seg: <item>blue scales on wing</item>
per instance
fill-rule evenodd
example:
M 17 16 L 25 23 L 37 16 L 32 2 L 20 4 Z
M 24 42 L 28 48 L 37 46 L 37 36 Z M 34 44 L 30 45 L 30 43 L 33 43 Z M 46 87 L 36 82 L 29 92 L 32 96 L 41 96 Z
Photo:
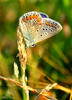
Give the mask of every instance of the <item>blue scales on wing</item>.
M 49 18 L 47 14 L 43 13 L 40 12 L 41 17 L 44 18 Z

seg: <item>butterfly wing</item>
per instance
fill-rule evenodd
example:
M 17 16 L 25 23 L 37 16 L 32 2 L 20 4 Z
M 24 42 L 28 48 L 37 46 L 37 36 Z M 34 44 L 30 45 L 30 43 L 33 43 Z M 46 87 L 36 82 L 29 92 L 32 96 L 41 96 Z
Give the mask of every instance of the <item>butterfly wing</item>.
M 42 18 L 40 14 L 37 12 L 33 11 L 28 13 L 27 13 L 22 16 L 20 20 L 21 31 L 23 36 L 27 38 L 26 43 L 26 44 L 30 46 L 34 43 L 34 39 L 37 37 L 38 37 L 40 31 L 42 27 Z
M 49 18 L 47 14 L 40 12 L 39 12 L 42 18 Z
M 40 41 L 44 40 L 53 36 L 62 30 L 62 26 L 57 22 L 49 18 L 42 18 L 43 20 L 43 24 L 42 22 L 43 25 L 41 29 L 37 38 L 35 38 L 34 42 L 35 40 L 35 43 L 41 42 Z

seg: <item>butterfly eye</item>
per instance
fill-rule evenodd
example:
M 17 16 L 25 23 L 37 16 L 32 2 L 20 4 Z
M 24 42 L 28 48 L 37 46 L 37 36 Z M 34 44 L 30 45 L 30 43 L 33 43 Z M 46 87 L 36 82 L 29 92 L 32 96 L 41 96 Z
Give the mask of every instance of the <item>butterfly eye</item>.
M 36 44 L 32 44 L 31 47 L 34 47 L 35 45 Z

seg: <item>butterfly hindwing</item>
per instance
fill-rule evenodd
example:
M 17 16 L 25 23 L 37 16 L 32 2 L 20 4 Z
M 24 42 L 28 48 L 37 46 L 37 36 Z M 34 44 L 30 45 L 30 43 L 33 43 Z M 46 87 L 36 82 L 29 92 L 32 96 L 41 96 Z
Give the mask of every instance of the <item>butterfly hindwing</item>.
M 51 37 L 61 31 L 62 27 L 59 23 L 49 18 L 43 18 L 43 24 L 42 22 L 43 25 L 41 29 L 37 38 L 35 38 L 35 43 L 37 43 L 41 41 Z

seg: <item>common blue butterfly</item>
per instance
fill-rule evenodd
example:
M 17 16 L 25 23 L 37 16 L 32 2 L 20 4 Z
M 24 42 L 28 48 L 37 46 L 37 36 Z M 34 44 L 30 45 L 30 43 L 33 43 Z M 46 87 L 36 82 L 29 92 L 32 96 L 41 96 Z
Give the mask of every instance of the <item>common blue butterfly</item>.
M 22 16 L 21 16 L 19 20 L 19 24 L 21 31 L 22 34 L 26 43 L 27 47 L 32 46 L 30 47 L 34 47 L 36 43 L 37 43 L 51 37 L 56 34 L 62 30 L 62 26 L 58 22 L 53 20 L 49 18 L 47 14 L 42 13 L 40 12 L 32 11 L 27 13 L 26 13 Z

